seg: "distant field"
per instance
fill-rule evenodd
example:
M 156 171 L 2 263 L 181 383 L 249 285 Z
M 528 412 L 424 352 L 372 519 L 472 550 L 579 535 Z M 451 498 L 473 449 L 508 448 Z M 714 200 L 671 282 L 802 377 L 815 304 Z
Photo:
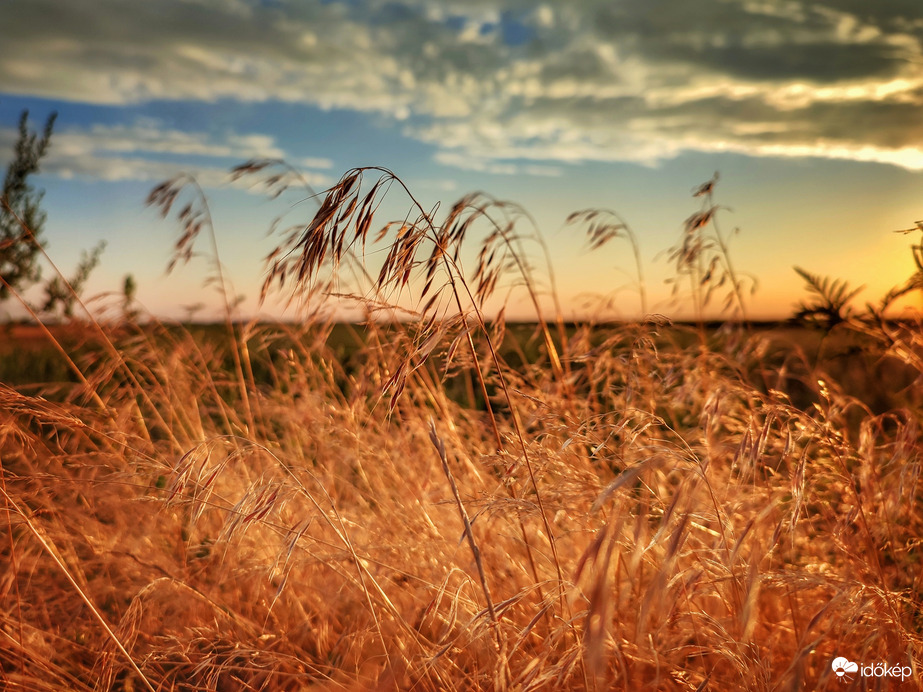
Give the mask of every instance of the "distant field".
M 830 334 L 817 328 L 785 323 L 755 323 L 739 332 L 749 338 L 760 338 L 765 346 L 764 365 L 789 363 L 795 374 L 785 380 L 795 396 L 805 393 L 797 373 L 811 368 L 828 374 L 850 394 L 868 402 L 878 414 L 916 400 L 915 371 L 897 358 L 886 358 L 873 337 L 842 329 Z M 66 359 L 52 341 L 57 340 L 76 361 L 93 358 L 105 351 L 95 328 L 78 324 L 47 327 L 51 337 L 38 325 L 16 324 L 0 328 L 0 381 L 13 386 L 41 388 L 51 383 L 75 383 L 78 379 Z M 272 365 L 282 351 L 291 347 L 295 340 L 308 341 L 318 330 L 307 330 L 307 335 L 296 336 L 302 330 L 296 325 L 239 325 L 259 336 L 253 354 L 255 381 L 259 384 L 272 384 Z M 509 323 L 500 350 L 506 361 L 517 367 L 526 362 L 534 365 L 542 356 L 542 342 L 537 324 Z M 227 331 L 223 324 L 174 325 L 115 331 L 116 342 L 132 343 L 141 332 L 156 340 L 168 333 L 187 334 L 221 351 L 226 349 Z M 365 327 L 360 324 L 335 323 L 322 329 L 324 347 L 347 369 L 355 358 L 361 359 L 366 342 Z M 693 324 L 658 328 L 656 343 L 667 348 L 685 347 L 699 343 L 699 333 Z M 571 336 L 585 328 L 590 343 L 597 345 L 612 341 L 622 328 L 617 323 L 584 327 L 565 325 L 565 333 Z M 709 341 L 719 338 L 720 331 L 728 326 L 713 323 L 704 327 Z M 393 333 L 400 334 L 402 330 L 396 326 Z

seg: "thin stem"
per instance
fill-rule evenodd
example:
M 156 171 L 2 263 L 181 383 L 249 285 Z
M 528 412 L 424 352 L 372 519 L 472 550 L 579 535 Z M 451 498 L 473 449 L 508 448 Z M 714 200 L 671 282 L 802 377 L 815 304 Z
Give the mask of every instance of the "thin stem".
M 525 441 L 524 434 L 510 393 L 499 357 L 482 313 L 467 284 L 461 280 L 461 285 L 469 299 L 485 338 L 503 392 L 511 413 L 511 418 L 531 483 L 550 547 L 558 581 L 558 591 L 562 612 L 566 611 L 565 604 L 564 581 L 563 572 L 557 550 L 555 534 L 550 524 Z M 438 234 L 430 218 L 402 180 L 386 169 L 372 166 L 369 170 L 379 170 L 391 176 L 404 190 L 415 206 L 419 209 L 431 232 L 433 240 L 438 243 Z M 455 273 L 461 276 L 460 269 L 445 251 L 442 255 L 459 308 L 461 307 Z M 469 343 L 473 346 L 469 332 Z
M 90 384 L 87 378 L 69 355 L 60 342 L 52 333 L 31 307 L 17 291 L 0 275 L 0 282 L 20 303 L 28 312 L 39 327 L 48 338 L 53 347 L 65 360 L 69 368 L 77 377 L 101 412 L 110 416 L 109 410 L 96 391 Z
M 48 254 L 41 243 L 37 242 L 32 232 L 25 223 L 10 207 L 6 199 L 2 197 L 3 206 L 14 216 L 28 238 L 36 245 L 43 256 L 61 279 L 102 339 L 103 345 L 119 366 L 132 384 L 135 392 L 142 397 L 178 451 L 184 451 L 173 431 L 151 400 L 146 390 L 129 367 L 122 354 L 115 346 L 109 336 L 93 315 L 67 279 Z M 21 296 L 16 296 L 19 300 L 65 358 L 83 383 L 88 384 L 86 379 L 38 316 Z M 92 389 L 92 396 L 103 411 L 108 411 L 96 392 Z
M 156 692 L 154 687 L 134 660 L 128 651 L 108 624 L 103 616 L 74 578 L 67 567 L 52 546 L 26 514 L 6 491 L 5 487 L 0 487 L 0 492 L 4 497 L 8 506 L 12 507 L 21 518 L 45 551 L 52 559 L 90 610 L 93 615 L 139 677 L 146 688 L 151 692 Z
M 231 342 L 231 350 L 241 398 L 244 407 L 250 434 L 255 434 L 256 429 L 254 415 L 251 405 L 249 393 L 243 370 L 240 348 L 241 343 L 233 323 L 229 292 L 219 254 L 217 238 L 209 206 L 204 191 L 194 177 L 186 175 L 186 180 L 195 190 L 199 198 L 203 203 L 202 207 L 206 217 L 212 247 L 213 261 L 225 309 L 225 322 Z M 251 380 L 251 387 L 256 387 Z
M 745 302 L 741 292 L 737 274 L 734 267 L 727 242 L 720 230 L 717 221 L 716 215 L 712 215 L 711 222 L 719 246 L 726 271 L 731 281 L 733 291 L 741 312 L 741 318 L 743 322 L 747 323 L 747 314 Z M 713 202 L 712 193 L 708 193 L 707 198 L 709 206 L 713 206 Z
M 481 558 L 481 553 L 473 533 L 470 519 L 461 498 L 456 482 L 449 466 L 444 442 L 437 433 L 434 421 L 430 418 L 429 429 L 429 437 L 439 456 L 444 473 L 449 483 L 455 502 L 464 525 L 464 532 L 466 537 L 476 565 L 490 620 L 496 636 L 498 649 L 502 649 L 502 641 L 498 627 L 498 620 Z

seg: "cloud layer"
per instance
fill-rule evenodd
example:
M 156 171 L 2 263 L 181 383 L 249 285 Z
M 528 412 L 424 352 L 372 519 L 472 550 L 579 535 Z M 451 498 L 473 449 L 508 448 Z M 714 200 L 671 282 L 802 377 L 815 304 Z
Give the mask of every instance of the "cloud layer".
M 248 159 L 269 158 L 285 158 L 285 151 L 280 148 L 273 137 L 260 134 L 247 135 L 181 131 L 162 128 L 156 121 L 143 120 L 130 125 L 95 125 L 88 129 L 69 128 L 55 133 L 47 159 L 42 162 L 42 173 L 66 179 L 86 179 L 112 182 L 131 181 L 153 182 L 171 178 L 183 170 L 183 160 L 202 186 L 215 188 L 230 185 L 243 189 L 258 191 L 248 179 L 230 181 L 229 168 Z M 307 169 L 326 169 L 332 167 L 332 161 L 316 158 L 290 161 L 303 169 L 302 176 L 307 184 L 321 188 L 333 181 L 325 174 Z M 0 131 L 0 150 L 8 151 L 12 149 L 18 133 L 10 128 Z
M 438 163 L 481 171 L 556 174 L 555 164 L 592 160 L 652 163 L 690 151 L 786 157 L 814 156 L 886 163 L 914 170 L 923 168 L 923 9 L 905 0 L 711 0 L 693 3 L 686 0 L 578 0 L 540 5 L 522 0 L 353 0 L 337 2 L 218 0 L 98 0 L 90 5 L 63 0 L 7 0 L 0 56 L 0 91 L 84 102 L 122 104 L 159 100 L 276 100 L 381 114 L 400 123 L 405 134 L 436 146 Z M 259 148 L 268 156 L 274 142 L 257 139 L 215 142 L 173 133 L 153 144 L 136 128 L 129 140 L 109 132 L 129 164 L 131 143 L 208 156 Z

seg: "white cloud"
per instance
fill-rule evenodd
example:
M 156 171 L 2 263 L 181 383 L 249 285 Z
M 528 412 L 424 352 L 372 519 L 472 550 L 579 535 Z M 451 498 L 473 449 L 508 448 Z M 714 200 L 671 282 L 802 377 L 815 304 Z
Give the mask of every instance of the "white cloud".
M 273 137 L 262 134 L 240 134 L 230 133 L 220 136 L 213 133 L 191 132 L 160 128 L 155 121 L 143 120 L 132 125 L 96 126 L 83 130 L 71 128 L 54 134 L 47 158 L 42 165 L 42 173 L 67 179 L 77 178 L 110 181 L 157 181 L 170 178 L 184 171 L 194 176 L 203 187 L 219 187 L 230 185 L 243 189 L 251 189 L 251 180 L 230 181 L 229 167 L 248 159 L 269 158 L 285 159 L 286 152 L 278 147 Z M 328 176 L 308 169 L 329 169 L 333 165 L 330 160 L 321 158 L 300 158 L 291 162 L 301 170 L 304 180 L 311 186 L 322 187 L 332 182 Z M 0 143 L 5 151 L 11 148 L 17 134 L 13 130 L 0 130 Z M 212 159 L 226 159 L 219 163 Z
M 277 146 L 273 137 L 261 134 L 228 134 L 220 138 L 208 133 L 161 129 L 154 123 L 145 121 L 131 125 L 117 125 L 113 126 L 97 125 L 88 130 L 66 130 L 54 136 L 54 156 L 75 156 L 93 151 L 111 154 L 138 153 L 217 157 L 250 158 L 284 158 L 285 152 Z
M 312 157 L 302 157 L 289 161 L 294 165 L 302 168 L 317 169 L 331 169 L 334 165 L 332 160 L 326 158 Z
M 556 177 L 563 174 L 558 167 L 542 165 L 527 165 L 523 166 L 508 162 L 501 162 L 493 160 L 485 156 L 476 156 L 461 152 L 446 151 L 442 150 L 435 155 L 436 162 L 446 166 L 496 175 L 518 175 L 547 176 Z
M 66 179 L 91 179 L 111 182 L 132 181 L 154 182 L 174 177 L 183 171 L 175 163 L 132 157 L 109 157 L 96 155 L 91 152 L 87 155 L 71 157 L 51 157 L 44 169 L 44 173 Z M 204 187 L 221 187 L 229 181 L 227 169 L 208 166 L 195 167 L 194 173 L 196 180 Z

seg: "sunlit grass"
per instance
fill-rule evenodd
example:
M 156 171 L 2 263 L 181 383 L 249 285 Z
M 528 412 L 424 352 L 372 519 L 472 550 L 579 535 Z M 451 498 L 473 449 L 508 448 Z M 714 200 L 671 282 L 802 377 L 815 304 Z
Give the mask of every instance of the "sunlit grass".
M 313 303 L 335 271 L 355 270 L 348 289 L 374 315 L 403 291 L 414 293 L 419 306 L 407 321 L 344 326 L 311 311 L 301 325 L 241 324 L 229 316 L 222 332 L 130 322 L 83 323 L 93 348 L 72 347 L 71 382 L 0 386 L 3 517 L 0 679 L 8 687 L 34 690 L 563 689 L 834 689 L 833 658 L 915 666 L 921 654 L 921 397 L 923 331 L 916 323 L 888 321 L 882 309 L 846 315 L 826 332 L 756 329 L 740 321 L 682 326 L 658 318 L 622 325 L 569 325 L 542 310 L 554 279 L 530 262 L 521 211 L 482 196 L 466 198 L 438 220 L 419 208 L 383 233 L 384 263 L 360 270 L 363 244 L 373 243 L 378 196 L 401 182 L 386 172 L 364 189 L 363 171 L 351 171 L 322 200 L 314 220 L 294 230 L 270 259 L 267 286 Z M 675 253 L 678 285 L 700 314 L 713 293 L 743 318 L 746 292 L 720 233 L 704 235 L 713 219 L 712 180 L 704 210 L 691 217 Z M 480 309 L 507 283 L 523 285 L 540 316 L 536 324 L 509 328 Z M 211 222 L 195 197 L 178 218 L 184 225 L 178 260 Z M 154 200 L 168 216 L 185 189 L 183 181 L 162 186 Z M 618 239 L 617 225 L 588 228 L 591 243 Z M 471 273 L 464 269 L 464 243 L 476 243 Z

